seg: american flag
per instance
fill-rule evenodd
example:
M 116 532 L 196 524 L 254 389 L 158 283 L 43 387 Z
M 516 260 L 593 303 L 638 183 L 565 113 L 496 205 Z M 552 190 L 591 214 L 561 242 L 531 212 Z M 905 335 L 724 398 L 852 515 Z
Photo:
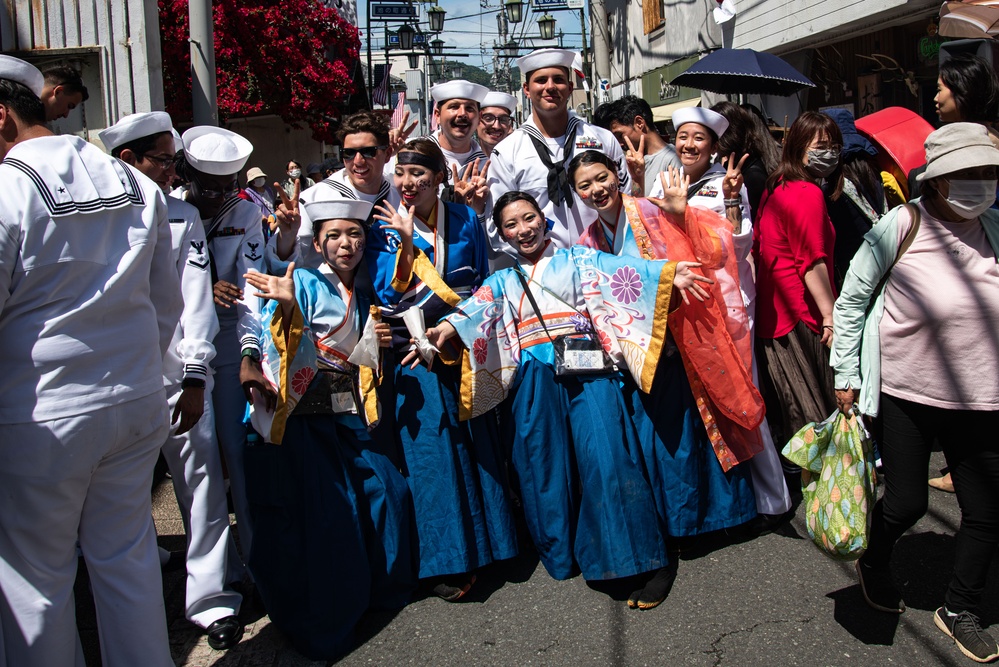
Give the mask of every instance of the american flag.
M 372 92 L 372 103 L 384 106 L 388 106 L 389 88 L 391 63 L 387 63 L 383 69 L 383 77 L 380 83 Z
M 390 120 L 390 127 L 400 127 L 403 121 L 403 117 L 406 110 L 406 97 L 405 93 L 398 93 L 398 101 Z

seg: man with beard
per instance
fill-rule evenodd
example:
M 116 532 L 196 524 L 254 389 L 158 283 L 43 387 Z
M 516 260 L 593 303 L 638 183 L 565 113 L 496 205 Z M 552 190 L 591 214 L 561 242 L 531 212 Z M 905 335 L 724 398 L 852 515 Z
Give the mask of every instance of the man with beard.
M 506 192 L 516 190 L 527 192 L 535 198 L 545 216 L 555 223 L 549 235 L 556 247 L 566 248 L 574 244 L 581 234 L 597 217 L 596 211 L 584 205 L 570 186 L 565 168 L 574 155 L 585 150 L 602 151 L 617 163 L 621 190 L 631 193 L 631 180 L 620 145 L 611 132 L 585 122 L 568 109 L 573 86 L 572 64 L 575 53 L 566 49 L 544 48 L 518 59 L 517 65 L 526 78 L 522 88 L 532 103 L 531 117 L 505 140 L 496 146 L 491 154 L 488 181 L 492 202 Z M 485 226 L 493 251 L 498 254 L 509 252 L 511 247 L 502 238 L 489 216 L 490 212 L 487 208 Z
M 483 153 L 488 157 L 499 142 L 513 132 L 513 115 L 516 110 L 516 99 L 511 95 L 506 93 L 490 91 L 483 99 L 476 136 Z

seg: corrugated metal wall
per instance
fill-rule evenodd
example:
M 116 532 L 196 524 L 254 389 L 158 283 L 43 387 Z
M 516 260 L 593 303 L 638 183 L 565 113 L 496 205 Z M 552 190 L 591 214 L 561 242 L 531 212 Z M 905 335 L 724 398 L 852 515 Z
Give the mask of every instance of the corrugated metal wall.
M 102 119 L 91 112 L 87 118 L 89 131 L 104 127 L 126 114 L 164 108 L 161 53 L 156 0 L 4 0 L 0 6 L 0 51 L 17 54 L 42 67 L 61 60 L 70 60 L 82 66 L 92 101 L 97 95 L 102 103 Z M 99 92 L 93 89 L 94 75 L 98 76 Z M 87 66 L 97 69 L 87 78 Z

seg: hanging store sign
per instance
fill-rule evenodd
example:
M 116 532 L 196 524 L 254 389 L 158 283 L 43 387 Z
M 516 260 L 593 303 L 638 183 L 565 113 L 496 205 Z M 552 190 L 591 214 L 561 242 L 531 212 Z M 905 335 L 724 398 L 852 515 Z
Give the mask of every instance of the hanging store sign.
M 379 2 L 371 4 L 371 18 L 374 20 L 407 20 L 417 18 L 418 14 L 416 5 L 406 2 L 402 3 L 396 2 Z
M 531 6 L 533 10 L 546 12 L 564 10 L 578 10 L 584 8 L 584 0 L 531 0 Z

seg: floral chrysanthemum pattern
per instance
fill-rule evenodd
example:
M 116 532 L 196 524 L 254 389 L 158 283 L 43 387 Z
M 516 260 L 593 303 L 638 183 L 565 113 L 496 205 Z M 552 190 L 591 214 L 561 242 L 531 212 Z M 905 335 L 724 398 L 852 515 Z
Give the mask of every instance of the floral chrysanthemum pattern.
M 611 291 L 615 299 L 625 304 L 630 304 L 635 302 L 640 298 L 643 285 L 640 277 L 633 267 L 627 266 L 622 266 L 612 276 L 610 282 Z

